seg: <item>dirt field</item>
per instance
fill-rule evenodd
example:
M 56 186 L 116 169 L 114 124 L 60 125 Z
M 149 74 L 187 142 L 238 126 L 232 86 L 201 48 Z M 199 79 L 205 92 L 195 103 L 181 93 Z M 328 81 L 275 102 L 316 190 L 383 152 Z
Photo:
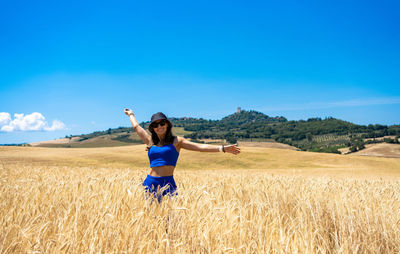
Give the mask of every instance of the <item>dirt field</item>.
M 37 142 L 30 143 L 31 146 L 36 147 L 45 144 L 67 144 L 75 142 L 81 138 L 77 137 L 74 137 L 70 139 L 72 140 L 68 139 L 70 138 L 65 138 L 52 140 Z
M 248 147 L 263 147 L 268 148 L 283 149 L 296 150 L 300 150 L 297 148 L 286 144 L 275 142 L 242 142 L 240 141 L 238 142 L 239 146 Z
M 367 144 L 365 149 L 362 150 L 355 153 L 354 152 L 355 155 L 368 156 L 375 156 L 393 158 L 400 158 L 400 145 L 398 144 L 393 144 L 382 143 L 378 144 Z

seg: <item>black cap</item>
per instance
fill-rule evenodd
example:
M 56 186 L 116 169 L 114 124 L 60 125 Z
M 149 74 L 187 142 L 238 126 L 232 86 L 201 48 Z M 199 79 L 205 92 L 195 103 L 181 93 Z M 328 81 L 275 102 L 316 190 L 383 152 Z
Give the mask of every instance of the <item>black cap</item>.
M 151 122 L 149 126 L 149 130 L 150 128 L 150 126 L 155 122 L 159 120 L 166 120 L 171 127 L 172 127 L 172 124 L 166 116 L 166 115 L 161 112 L 159 112 L 154 114 L 153 114 L 151 118 Z

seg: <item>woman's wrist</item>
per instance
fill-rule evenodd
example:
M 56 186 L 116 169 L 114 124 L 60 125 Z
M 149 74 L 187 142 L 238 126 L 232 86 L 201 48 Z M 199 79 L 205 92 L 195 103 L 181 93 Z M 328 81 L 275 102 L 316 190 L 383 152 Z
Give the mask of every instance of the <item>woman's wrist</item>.
M 219 148 L 219 152 L 224 152 L 225 154 L 225 150 L 224 145 L 221 145 Z

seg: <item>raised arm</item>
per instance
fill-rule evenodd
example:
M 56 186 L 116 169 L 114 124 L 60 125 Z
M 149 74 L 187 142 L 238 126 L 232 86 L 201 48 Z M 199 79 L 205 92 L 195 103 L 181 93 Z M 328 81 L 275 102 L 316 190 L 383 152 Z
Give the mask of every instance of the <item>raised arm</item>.
M 151 137 L 139 124 L 134 115 L 131 109 L 124 108 L 124 112 L 127 116 L 128 115 L 131 122 L 132 126 L 135 130 L 143 142 L 147 145 L 150 143 Z
M 240 148 L 235 145 L 224 145 L 220 146 L 205 144 L 201 144 L 192 142 L 180 137 L 178 139 L 179 145 L 180 143 L 181 148 L 194 151 L 205 152 L 224 152 L 231 153 L 235 155 L 239 154 L 240 152 Z

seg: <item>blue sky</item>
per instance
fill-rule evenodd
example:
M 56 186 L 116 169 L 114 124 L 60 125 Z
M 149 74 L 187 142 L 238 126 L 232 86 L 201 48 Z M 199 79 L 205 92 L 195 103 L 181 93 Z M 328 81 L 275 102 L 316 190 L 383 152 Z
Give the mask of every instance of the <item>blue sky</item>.
M 256 110 L 272 116 L 284 116 L 291 120 L 330 116 L 360 124 L 400 124 L 400 32 L 400 1 L 155 1 L 118 1 L 114 3 L 107 1 L 2 1 L 0 12 L 0 128 L 0 144 L 38 141 L 129 125 L 129 121 L 122 111 L 124 107 L 132 107 L 139 121 L 147 121 L 154 112 L 163 111 L 169 116 L 188 116 L 219 119 L 236 111 L 237 107 Z

